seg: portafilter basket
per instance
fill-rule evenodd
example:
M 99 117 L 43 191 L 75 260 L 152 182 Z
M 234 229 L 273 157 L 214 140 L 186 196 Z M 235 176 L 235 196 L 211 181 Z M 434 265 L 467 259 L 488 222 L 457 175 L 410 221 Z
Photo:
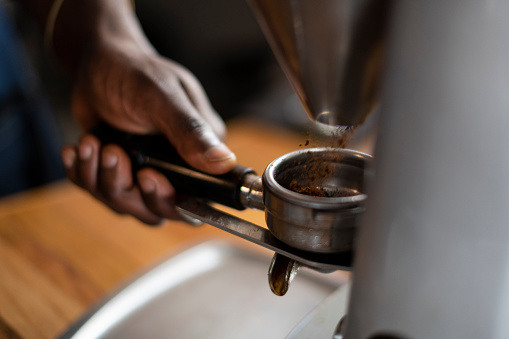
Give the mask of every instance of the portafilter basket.
M 370 156 L 356 151 L 337 148 L 312 148 L 299 150 L 283 155 L 269 164 L 262 176 L 266 222 L 269 229 L 276 238 L 288 245 L 301 250 L 322 253 L 334 253 L 352 251 L 356 228 L 363 211 L 366 199 L 364 173 Z

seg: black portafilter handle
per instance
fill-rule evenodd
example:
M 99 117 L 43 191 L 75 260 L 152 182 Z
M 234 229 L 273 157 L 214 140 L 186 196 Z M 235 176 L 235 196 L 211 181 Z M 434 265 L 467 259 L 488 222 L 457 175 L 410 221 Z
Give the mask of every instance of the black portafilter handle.
M 149 167 L 154 168 L 167 177 L 178 194 L 183 194 L 193 196 L 234 208 L 241 211 L 246 208 L 240 200 L 241 187 L 247 174 L 256 174 L 252 169 L 237 165 L 228 173 L 221 175 L 214 175 L 202 172 L 191 167 L 185 162 L 167 139 L 161 135 L 140 135 L 123 132 L 106 124 L 101 124 L 94 127 L 91 132 L 104 144 L 117 144 L 125 150 L 131 159 L 133 174 L 142 168 Z

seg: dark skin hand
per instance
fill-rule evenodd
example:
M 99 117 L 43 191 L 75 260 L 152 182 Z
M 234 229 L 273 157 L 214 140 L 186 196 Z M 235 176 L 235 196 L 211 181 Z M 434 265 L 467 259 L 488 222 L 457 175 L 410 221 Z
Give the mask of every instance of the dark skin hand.
M 221 141 L 225 133 L 224 123 L 212 108 L 206 95 L 197 79 L 181 65 L 159 56 L 143 35 L 128 1 L 105 0 L 101 1 L 65 0 L 55 24 L 54 47 L 56 56 L 74 79 L 72 106 L 73 113 L 80 126 L 86 131 L 99 122 L 106 122 L 124 131 L 143 134 L 159 133 L 165 135 L 184 159 L 193 167 L 212 174 L 222 174 L 232 169 L 236 162 L 235 156 Z M 129 158 L 122 149 L 114 145 L 102 145 L 98 139 L 86 133 L 77 146 L 65 146 L 62 151 L 62 158 L 70 180 L 119 213 L 129 214 L 148 224 L 157 224 L 166 219 L 181 219 L 175 208 L 175 192 L 169 181 L 154 169 L 141 169 L 133 179 Z M 69 32 L 69 27 L 81 27 L 74 23 L 77 19 L 84 24 L 77 32 Z

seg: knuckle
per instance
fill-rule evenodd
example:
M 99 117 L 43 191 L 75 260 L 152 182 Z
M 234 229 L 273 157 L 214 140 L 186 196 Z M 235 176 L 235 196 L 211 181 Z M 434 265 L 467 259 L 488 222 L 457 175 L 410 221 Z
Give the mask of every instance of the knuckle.
M 201 120 L 194 117 L 186 117 L 183 124 L 184 131 L 188 134 L 199 135 L 203 134 L 203 130 L 204 131 L 206 127 L 205 123 Z

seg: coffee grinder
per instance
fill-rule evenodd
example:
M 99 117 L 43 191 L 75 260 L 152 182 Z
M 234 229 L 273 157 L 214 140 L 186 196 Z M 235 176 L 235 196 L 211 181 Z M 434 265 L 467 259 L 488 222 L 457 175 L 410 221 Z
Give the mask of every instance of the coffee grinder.
M 361 124 L 381 89 L 378 134 L 374 156 L 374 173 L 368 184 L 368 204 L 358 230 L 359 234 L 353 265 L 353 280 L 347 315 L 334 338 L 360 339 L 371 338 L 451 338 L 509 338 L 509 186 L 504 178 L 509 172 L 509 158 L 506 154 L 509 143 L 509 34 L 509 1 L 405 1 L 291 0 L 285 1 L 251 0 L 251 4 L 285 72 L 311 117 L 319 122 L 335 125 Z M 316 338 L 320 337 L 320 323 L 316 322 Z

